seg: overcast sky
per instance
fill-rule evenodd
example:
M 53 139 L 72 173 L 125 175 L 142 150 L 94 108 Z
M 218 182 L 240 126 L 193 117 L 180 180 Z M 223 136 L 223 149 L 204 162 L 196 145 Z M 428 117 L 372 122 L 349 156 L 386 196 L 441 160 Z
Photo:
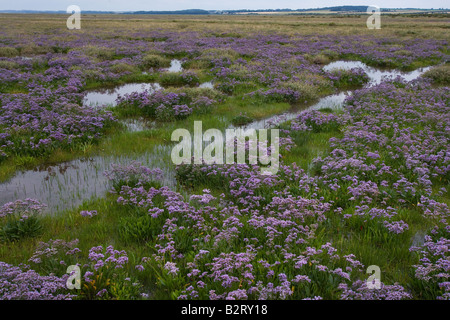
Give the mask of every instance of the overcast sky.
M 5 0 L 0 0 L 0 10 L 44 10 L 65 11 L 69 5 L 78 5 L 82 11 L 94 10 L 105 11 L 129 11 L 144 10 L 149 11 L 193 9 L 217 10 L 236 9 L 273 9 L 284 8 L 297 9 L 325 7 L 343 5 L 375 5 L 385 8 L 449 8 L 448 0 L 410 0 L 406 1 L 402 0 L 370 0 L 370 3 L 363 0 L 349 0 L 343 1 L 329 0 L 230 0 L 213 1 L 209 0 L 102 0 L 15 0 L 11 1 Z

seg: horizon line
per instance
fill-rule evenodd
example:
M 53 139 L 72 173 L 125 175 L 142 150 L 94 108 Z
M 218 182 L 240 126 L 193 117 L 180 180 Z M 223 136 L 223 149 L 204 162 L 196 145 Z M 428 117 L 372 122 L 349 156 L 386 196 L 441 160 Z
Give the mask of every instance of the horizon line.
M 82 10 L 85 12 L 110 13 L 125 13 L 148 12 L 175 12 L 192 11 L 199 10 L 197 11 L 214 12 L 222 12 L 245 11 L 251 12 L 270 11 L 287 11 L 285 12 L 294 11 L 303 11 L 324 10 L 334 8 L 341 8 L 345 7 L 349 8 L 354 7 L 370 7 L 365 5 L 343 5 L 341 6 L 322 7 L 310 8 L 295 8 L 297 9 L 289 8 L 283 8 L 249 9 L 245 8 L 235 9 L 209 9 L 191 8 L 187 9 L 165 10 L 130 10 L 126 11 L 120 10 Z M 17 9 L 0 9 L 0 12 L 43 12 L 66 13 L 66 10 L 51 10 Z M 439 11 L 450 10 L 449 8 L 414 8 L 408 7 L 392 8 L 380 7 L 381 10 L 424 10 L 428 10 Z M 351 10 L 347 10 L 345 11 L 334 11 L 340 13 L 351 12 L 355 12 Z

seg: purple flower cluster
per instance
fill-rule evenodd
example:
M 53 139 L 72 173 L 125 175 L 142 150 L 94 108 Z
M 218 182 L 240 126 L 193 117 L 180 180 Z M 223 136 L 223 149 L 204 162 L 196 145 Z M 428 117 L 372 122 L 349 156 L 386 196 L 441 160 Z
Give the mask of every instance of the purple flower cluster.
M 140 284 L 137 282 L 132 282 L 126 268 L 129 263 L 129 259 L 127 253 L 123 250 L 117 250 L 112 246 L 105 247 L 97 246 L 90 248 L 87 256 L 83 255 L 81 251 L 77 246 L 79 242 L 78 239 L 71 241 L 66 241 L 61 239 L 57 239 L 46 242 L 40 242 L 29 261 L 34 264 L 35 270 L 29 272 L 53 275 L 61 275 L 63 280 L 68 278 L 67 267 L 73 265 L 80 267 L 82 277 L 81 284 L 81 290 L 74 291 L 70 298 L 93 299 L 106 299 L 118 298 L 122 294 L 129 298 L 135 298 L 140 296 Z M 143 266 L 135 266 L 138 268 Z
M 87 217 L 92 218 L 92 217 L 97 215 L 98 214 L 96 210 L 92 210 L 90 211 L 88 210 L 84 210 L 80 212 L 80 215 L 84 217 Z
M 180 268 L 176 267 L 176 263 L 171 262 L 167 262 L 164 266 L 164 268 L 167 272 L 167 273 L 171 275 L 176 276 Z
M 2 107 L 0 111 L 0 127 L 2 132 L 0 136 L 0 161 L 10 156 L 19 155 L 41 156 L 49 153 L 56 149 L 71 149 L 78 147 L 84 143 L 96 141 L 101 137 L 105 129 L 115 121 L 110 112 L 94 110 L 92 107 L 80 106 L 82 95 L 78 92 L 81 88 L 68 85 L 55 88 L 49 88 L 36 84 L 30 85 L 29 93 L 0 94 L 0 103 Z
M 174 92 L 162 90 L 157 90 L 153 92 L 146 90 L 145 91 L 126 94 L 117 98 L 117 108 L 125 110 L 131 108 L 136 111 L 141 113 L 146 116 L 154 118 L 160 121 L 169 121 L 186 118 L 195 111 L 202 113 L 207 112 L 216 101 L 207 95 L 192 95 L 185 92 Z
M 7 219 L 11 217 L 16 218 L 25 219 L 29 217 L 35 216 L 39 216 L 43 211 L 46 207 L 46 205 L 41 203 L 37 200 L 28 198 L 24 200 L 17 200 L 13 202 L 9 202 L 1 206 L 0 211 L 0 218 L 5 218 Z
M 194 72 L 190 71 L 186 71 L 181 73 L 181 77 L 184 83 L 188 85 L 197 85 L 199 84 L 199 80 L 198 75 Z
M 420 257 L 419 264 L 413 266 L 415 269 L 415 277 L 425 283 L 426 287 L 437 286 L 440 295 L 436 298 L 439 299 L 450 300 L 450 287 L 449 283 L 450 279 L 450 267 L 449 263 L 450 251 L 450 240 L 444 237 L 440 237 L 434 241 L 432 236 L 426 235 L 425 238 L 425 243 L 420 247 L 411 247 L 410 250 L 418 252 Z M 445 232 L 447 236 L 450 230 L 448 227 Z
M 35 251 L 31 257 L 28 261 L 36 264 L 46 264 L 50 260 L 54 258 L 58 259 L 62 259 L 62 257 L 67 256 L 67 257 L 75 255 L 82 251 L 76 247 L 79 241 L 78 239 L 68 242 L 61 239 L 57 239 L 53 240 L 51 239 L 47 242 L 40 242 L 37 247 Z M 59 264 L 65 265 L 67 264 L 66 260 Z M 51 272 L 56 273 L 56 270 L 50 270 Z
M 66 286 L 66 277 L 60 278 L 56 276 L 42 276 L 33 270 L 15 266 L 0 261 L 0 300 L 70 300 L 76 296 L 68 293 Z
M 328 76 L 335 86 L 339 88 L 346 87 L 356 87 L 361 86 L 365 84 L 369 81 L 369 78 L 365 72 L 362 68 L 352 68 L 348 70 L 340 69 L 335 69 L 329 72 Z
M 153 169 L 143 166 L 140 162 L 134 161 L 127 165 L 115 164 L 111 164 L 111 170 L 105 171 L 104 173 L 107 178 L 112 184 L 115 191 L 119 192 L 122 186 L 126 185 L 131 187 L 148 185 L 162 180 L 163 176 L 162 170 L 158 168 Z
M 372 288 L 367 286 L 367 282 L 359 280 L 356 280 L 350 287 L 346 284 L 341 284 L 338 288 L 342 290 L 341 299 L 344 300 L 402 300 L 411 299 L 412 297 L 403 287 L 397 284 L 391 285 L 385 285 L 382 283 L 380 283 L 380 288 Z
M 296 181 L 307 194 L 314 190 L 314 186 L 303 171 L 296 167 L 283 166 L 279 176 L 271 177 L 260 176 L 258 168 L 245 165 L 230 165 L 228 166 L 209 166 L 211 176 L 215 175 L 228 185 L 226 194 L 215 197 L 207 188 L 202 195 L 192 195 L 189 202 L 183 200 L 182 195 L 165 187 L 159 189 L 123 186 L 117 202 L 124 205 L 132 205 L 146 209 L 155 222 L 161 225 L 160 233 L 154 244 L 157 251 L 153 258 L 157 261 L 174 261 L 164 266 L 167 270 L 175 274 L 186 274 L 190 284 L 180 295 L 179 299 L 205 298 L 214 299 L 286 299 L 292 297 L 294 293 L 292 287 L 298 287 L 300 291 L 295 294 L 307 297 L 302 284 L 312 283 L 308 272 L 330 275 L 337 280 L 330 284 L 326 283 L 328 276 L 324 277 L 325 285 L 338 285 L 337 279 L 348 281 L 352 274 L 362 272 L 362 264 L 356 260 L 354 255 L 339 255 L 329 242 L 318 249 L 307 245 L 314 237 L 318 224 L 326 220 L 326 216 L 332 206 L 319 200 L 290 195 L 289 191 L 279 192 L 270 192 L 287 180 Z M 185 267 L 175 267 L 176 261 L 183 261 L 185 249 L 181 251 L 178 242 L 181 238 L 190 243 L 188 250 L 195 253 L 194 261 Z M 270 252 L 270 256 L 264 255 L 265 259 L 256 259 L 258 255 L 265 251 Z M 244 243 L 244 251 L 229 251 L 233 248 L 241 247 Z M 284 272 L 276 271 L 286 269 L 294 276 L 287 277 Z M 181 236 L 187 232 L 193 234 L 187 239 Z M 279 255 L 284 258 L 272 260 Z
M 332 113 L 326 113 L 314 110 L 309 111 L 305 111 L 299 114 L 296 119 L 291 122 L 291 130 L 296 131 L 328 132 L 336 131 L 342 126 L 346 124 L 348 120 L 348 116 L 344 115 L 336 115 Z
M 449 136 L 448 130 L 449 94 L 448 88 L 432 88 L 422 82 L 410 83 L 394 80 L 372 87 L 358 90 L 348 99 L 343 115 L 329 116 L 318 111 L 301 113 L 291 127 L 293 133 L 300 131 L 319 130 L 331 122 L 343 130 L 343 138 L 330 138 L 331 152 L 324 157 L 318 157 L 312 161 L 317 174 L 315 179 L 326 199 L 332 200 L 336 208 L 347 209 L 344 219 L 353 216 L 379 218 L 388 231 L 394 234 L 404 233 L 408 228 L 408 223 L 402 220 L 394 221 L 397 212 L 393 212 L 392 208 L 399 210 L 418 207 L 423 209 L 423 215 L 437 220 L 447 225 L 443 219 L 450 216 L 445 204 L 434 200 L 439 195 L 433 191 L 432 186 L 450 179 Z

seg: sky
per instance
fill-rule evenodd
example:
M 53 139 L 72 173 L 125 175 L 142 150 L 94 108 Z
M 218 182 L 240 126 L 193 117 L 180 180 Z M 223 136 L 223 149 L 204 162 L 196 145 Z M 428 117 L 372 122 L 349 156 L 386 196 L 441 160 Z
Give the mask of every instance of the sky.
M 410 0 L 406 1 L 402 0 L 370 0 L 370 3 L 363 0 L 348 0 L 344 1 L 330 0 L 232 0 L 223 0 L 219 1 L 205 0 L 100 0 L 16 0 L 12 1 L 4 0 L 0 0 L 0 10 L 40 10 L 65 11 L 69 5 L 76 5 L 80 7 L 81 11 L 88 11 L 92 10 L 101 11 L 136 11 L 140 10 L 151 11 L 192 9 L 219 10 L 242 9 L 275 9 L 286 8 L 295 9 L 314 8 L 347 5 L 376 5 L 383 8 L 449 8 L 448 0 Z

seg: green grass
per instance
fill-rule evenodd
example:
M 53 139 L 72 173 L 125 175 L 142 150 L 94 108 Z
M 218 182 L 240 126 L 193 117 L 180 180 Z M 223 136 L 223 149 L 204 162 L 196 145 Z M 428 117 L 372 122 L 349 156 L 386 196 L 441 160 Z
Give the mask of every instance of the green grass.
M 100 81 L 88 80 L 84 86 L 83 89 L 87 91 L 93 90 L 101 88 L 101 89 L 106 88 L 111 88 L 129 83 L 150 83 L 155 82 L 157 78 L 157 74 L 144 74 L 139 72 L 137 73 L 133 73 L 122 77 L 116 80 L 104 81 Z
M 283 160 L 288 163 L 294 162 L 307 172 L 311 172 L 311 163 L 313 159 L 326 153 L 329 149 L 329 139 L 333 137 L 340 137 L 343 135 L 339 132 L 321 132 L 317 133 L 307 132 L 296 132 L 295 134 L 291 135 L 296 145 L 292 148 L 290 152 L 283 156 Z

